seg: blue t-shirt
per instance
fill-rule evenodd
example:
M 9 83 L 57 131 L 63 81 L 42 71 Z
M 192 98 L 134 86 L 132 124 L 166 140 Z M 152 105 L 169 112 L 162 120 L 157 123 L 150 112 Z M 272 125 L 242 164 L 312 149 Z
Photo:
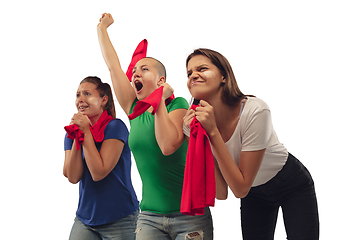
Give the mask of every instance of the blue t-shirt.
M 104 133 L 104 141 L 108 139 L 118 139 L 124 142 L 124 147 L 118 162 L 112 171 L 103 179 L 97 182 L 93 181 L 85 160 L 83 153 L 84 168 L 83 175 L 79 183 L 79 201 L 76 215 L 85 225 L 95 226 L 109 223 L 129 215 L 139 209 L 139 203 L 131 181 L 131 155 L 128 143 L 128 137 L 129 133 L 125 124 L 119 119 L 114 119 L 107 124 Z M 65 136 L 64 145 L 64 150 L 71 150 L 72 148 L 73 141 Z M 94 142 L 99 152 L 102 144 Z

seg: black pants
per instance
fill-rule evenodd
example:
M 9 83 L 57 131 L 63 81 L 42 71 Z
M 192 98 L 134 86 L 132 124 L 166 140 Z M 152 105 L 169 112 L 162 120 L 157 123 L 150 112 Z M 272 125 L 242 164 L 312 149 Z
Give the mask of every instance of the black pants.
M 288 240 L 315 240 L 319 239 L 319 222 L 317 202 L 313 181 L 309 172 L 302 163 L 289 153 L 287 161 L 282 170 L 273 178 L 268 182 L 262 185 L 256 187 L 252 187 L 249 193 L 245 198 L 241 199 L 241 217 L 243 240 L 270 240 L 274 239 L 274 234 L 278 213 L 279 207 L 282 208 L 286 232 Z

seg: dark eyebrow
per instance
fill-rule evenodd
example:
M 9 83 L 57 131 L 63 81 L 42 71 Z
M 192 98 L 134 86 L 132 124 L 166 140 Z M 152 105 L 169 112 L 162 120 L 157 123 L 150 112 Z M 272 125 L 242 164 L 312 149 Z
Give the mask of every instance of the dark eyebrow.
M 206 64 L 202 64 L 200 65 L 195 67 L 195 69 L 198 69 L 204 66 L 208 67 L 208 65 Z M 186 72 L 188 73 L 192 71 L 192 70 L 191 69 Z

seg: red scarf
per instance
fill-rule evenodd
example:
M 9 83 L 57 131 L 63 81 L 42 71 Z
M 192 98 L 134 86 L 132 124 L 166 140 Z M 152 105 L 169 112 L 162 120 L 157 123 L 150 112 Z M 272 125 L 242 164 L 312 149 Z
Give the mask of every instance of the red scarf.
M 135 118 L 145 112 L 150 105 L 153 106 L 154 110 L 151 114 L 155 114 L 156 111 L 159 104 L 161 100 L 162 94 L 162 89 L 161 91 L 161 95 L 158 95 L 158 93 L 154 93 L 156 89 L 152 94 L 147 97 L 147 98 L 141 101 L 138 101 L 137 104 L 134 109 L 134 112 L 130 118 L 130 114 L 129 117 L 130 121 L 131 120 Z M 146 39 L 143 39 L 138 45 L 134 52 L 130 63 L 127 70 L 126 74 L 130 82 L 132 81 L 133 71 L 133 69 L 138 61 L 141 59 L 146 57 L 148 43 Z M 175 98 L 174 94 L 165 100 L 165 104 L 167 105 Z M 149 100 L 149 104 L 144 103 Z M 155 95 L 154 96 L 150 97 L 153 93 Z M 141 106 L 137 107 L 140 103 Z M 139 111 L 142 113 L 138 114 L 138 112 Z M 144 108 L 147 106 L 145 110 Z M 150 99 L 146 100 L 148 98 Z
M 131 82 L 133 73 L 133 69 L 138 61 L 143 58 L 146 57 L 148 43 L 146 39 L 143 39 L 138 45 L 133 54 L 132 59 L 128 67 L 126 74 L 130 82 Z
M 163 85 L 152 92 L 149 96 L 144 99 L 137 102 L 133 110 L 133 113 L 128 116 L 129 119 L 132 120 L 144 113 L 151 105 L 153 108 L 153 110 L 151 114 L 154 115 L 156 112 L 161 101 L 163 92 Z M 170 97 L 171 98 L 166 99 L 165 103 L 166 105 L 172 101 L 170 100 L 174 99 Z
M 113 118 L 112 116 L 107 114 L 109 113 L 105 109 L 102 114 L 96 123 L 92 127 L 90 124 L 90 130 L 95 141 L 96 142 L 102 142 L 104 138 L 104 131 L 107 125 Z M 76 139 L 75 140 L 76 142 L 76 150 L 80 150 L 80 146 L 83 142 L 84 140 L 84 133 L 79 129 L 77 125 L 73 124 L 72 125 L 66 126 L 64 128 L 68 134 L 67 137 L 72 140 Z
M 206 132 L 196 118 L 195 116 L 190 125 L 190 137 L 188 147 L 185 169 L 184 176 L 182 197 L 181 204 L 181 214 L 190 215 L 194 216 L 195 214 L 202 215 L 204 214 L 204 208 L 210 206 L 214 206 L 215 203 L 216 191 L 214 165 L 214 160 L 209 141 Z M 192 105 L 190 109 L 195 109 L 198 105 Z

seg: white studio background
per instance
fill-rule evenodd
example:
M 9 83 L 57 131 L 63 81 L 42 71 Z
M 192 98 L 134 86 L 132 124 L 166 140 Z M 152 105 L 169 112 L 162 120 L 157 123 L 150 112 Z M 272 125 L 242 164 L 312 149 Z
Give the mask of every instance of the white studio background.
M 96 26 L 103 12 L 110 12 L 116 21 L 109 29 L 110 36 L 124 69 L 128 66 L 135 47 L 145 37 L 149 42 L 148 55 L 156 58 L 163 62 L 167 69 L 169 83 L 175 88 L 175 95 L 191 100 L 186 85 L 185 59 L 195 48 L 204 47 L 218 51 L 228 58 L 233 68 L 241 90 L 247 94 L 253 94 L 267 102 L 271 109 L 276 132 L 289 151 L 299 158 L 310 171 L 315 181 L 318 199 L 321 229 L 321 239 L 354 239 L 358 231 L 360 209 L 358 200 L 359 182 L 358 176 L 359 146 L 359 100 L 357 91 L 360 78 L 360 5 L 358 1 L 339 0 L 327 1 L 310 0 L 300 1 L 281 0 L 267 1 L 136 1 L 0 1 L 1 32 L 0 56 L 1 66 L 1 124 L 2 128 L 1 187 L 0 214 L 3 220 L 1 239 L 67 239 L 75 216 L 78 198 L 78 185 L 71 185 L 62 174 L 64 127 L 76 111 L 74 100 L 79 82 L 86 76 L 94 75 L 111 84 L 110 76 L 101 54 L 97 39 Z M 216 202 L 216 206 L 212 209 L 215 239 L 241 239 L 240 204 L 229 191 L 229 200 Z M 141 184 L 135 164 L 133 164 L 133 183 L 141 200 Z M 275 239 L 286 239 L 282 218 L 280 214 Z M 117 116 L 128 124 L 127 119 L 117 102 Z

